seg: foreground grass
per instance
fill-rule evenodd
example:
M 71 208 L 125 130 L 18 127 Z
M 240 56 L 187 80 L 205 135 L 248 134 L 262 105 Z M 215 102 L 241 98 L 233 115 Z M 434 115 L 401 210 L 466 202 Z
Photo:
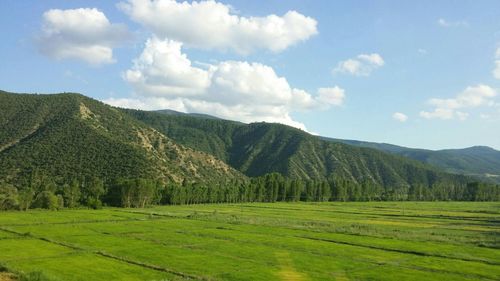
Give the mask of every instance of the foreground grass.
M 182 206 L 168 206 L 143 209 L 69 210 L 54 212 L 45 211 L 0 213 L 0 265 L 16 273 L 39 272 L 51 280 L 320 280 L 500 280 L 500 203 L 424 202 L 378 202 L 374 203 L 262 203 Z

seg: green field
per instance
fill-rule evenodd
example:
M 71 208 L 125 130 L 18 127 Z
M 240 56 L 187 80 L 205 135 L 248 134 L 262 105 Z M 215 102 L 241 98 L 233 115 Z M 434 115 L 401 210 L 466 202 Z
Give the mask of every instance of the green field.
M 143 209 L 118 209 L 8 212 L 0 213 L 0 266 L 17 273 L 41 272 L 51 280 L 213 280 L 500 280 L 500 203 L 426 202 L 367 202 L 361 203 L 268 203 L 174 206 L 166 206 Z

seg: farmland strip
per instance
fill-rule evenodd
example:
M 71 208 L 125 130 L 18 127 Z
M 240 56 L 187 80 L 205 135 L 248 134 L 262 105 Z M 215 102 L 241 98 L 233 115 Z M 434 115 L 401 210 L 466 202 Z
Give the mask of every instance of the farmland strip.
M 486 264 L 491 265 L 500 265 L 500 263 L 491 261 L 471 259 L 452 257 L 443 255 L 433 254 L 428 253 L 409 250 L 391 249 L 382 247 L 366 245 L 358 244 L 350 242 L 331 240 L 331 239 L 311 237 L 305 236 L 295 236 L 295 237 L 312 240 L 333 243 L 347 245 L 379 250 L 408 254 L 411 254 L 421 256 L 434 257 L 450 259 L 455 260 L 459 260 L 469 262 L 477 262 Z
M 196 280 L 203 280 L 207 281 L 212 279 L 210 279 L 206 277 L 193 275 L 170 269 L 163 267 L 158 266 L 137 261 L 132 260 L 123 258 L 123 257 L 116 256 L 100 251 L 96 251 L 95 254 L 120 261 L 131 264 L 136 265 L 150 269 L 167 273 L 173 274 L 184 278 Z

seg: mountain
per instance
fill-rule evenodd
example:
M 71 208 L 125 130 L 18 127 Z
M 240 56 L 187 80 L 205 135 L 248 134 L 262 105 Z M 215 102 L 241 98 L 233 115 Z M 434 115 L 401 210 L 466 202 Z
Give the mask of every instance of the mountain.
M 477 146 L 461 149 L 431 150 L 408 148 L 389 144 L 337 139 L 328 138 L 324 138 L 325 140 L 343 143 L 355 146 L 372 148 L 411 158 L 419 161 L 439 167 L 450 173 L 462 174 L 478 176 L 495 180 L 500 182 L 500 152 L 492 148 L 484 146 Z
M 200 115 L 183 114 L 171 111 L 152 112 L 115 108 L 78 94 L 35 95 L 0 92 L 0 209 L 54 208 L 82 206 L 97 208 L 102 204 L 130 207 L 143 207 L 150 204 L 181 204 L 227 202 L 249 202 L 353 200 L 498 200 L 500 191 L 497 186 L 478 182 L 466 176 L 450 174 L 430 165 L 392 153 L 326 140 L 289 126 L 262 122 L 247 124 Z
M 106 180 L 121 178 L 148 178 L 163 181 L 181 182 L 185 179 L 208 182 L 214 182 L 223 179 L 244 179 L 243 175 L 212 155 L 191 149 L 175 142 L 158 131 L 115 108 L 78 94 L 35 95 L 29 94 L 14 94 L 0 91 L 0 179 L 13 183 L 21 184 L 28 181 L 34 176 L 46 176 L 61 182 L 67 181 L 72 178 L 97 177 Z
M 162 110 L 158 110 L 154 112 L 156 112 L 168 115 L 182 116 L 186 116 L 197 117 L 207 119 L 222 119 L 211 115 L 199 113 L 185 113 L 173 110 L 168 109 L 164 109 Z
M 287 177 L 307 180 L 312 179 L 321 180 L 337 177 L 360 183 L 365 182 L 370 182 L 389 187 L 407 186 L 417 184 L 430 185 L 438 181 L 464 181 L 459 177 L 450 175 L 430 166 L 414 160 L 373 149 L 360 147 L 336 142 L 327 141 L 297 129 L 280 124 L 260 123 L 245 124 L 237 122 L 219 119 L 193 117 L 185 114 L 166 114 L 159 112 L 151 112 L 123 109 L 127 114 L 149 125 L 182 145 L 211 154 L 227 163 L 248 176 L 254 177 L 273 172 L 277 172 Z

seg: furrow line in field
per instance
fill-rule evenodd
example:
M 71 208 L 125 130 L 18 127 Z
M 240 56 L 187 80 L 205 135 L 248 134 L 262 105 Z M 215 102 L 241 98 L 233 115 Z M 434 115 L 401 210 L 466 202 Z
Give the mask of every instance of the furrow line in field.
M 202 280 L 207 281 L 212 279 L 206 277 L 194 275 L 189 274 L 159 266 L 145 263 L 137 261 L 124 258 L 100 251 L 96 251 L 95 254 L 108 258 L 114 259 L 123 262 L 131 264 L 158 271 L 173 274 L 184 278 L 196 280 Z
M 110 254 L 99 250 L 93 251 L 87 251 L 93 254 L 112 259 L 127 263 L 162 272 L 173 274 L 184 278 L 196 280 L 200 280 L 207 281 L 212 279 L 205 277 L 193 275 L 154 265 L 128 259 Z M 29 234 L 19 232 L 1 227 L 0 226 L 0 230 L 21 236 L 28 237 L 40 240 L 46 242 L 69 248 L 73 250 L 82 251 L 86 251 L 86 249 L 70 244 L 51 239 L 44 237 L 39 237 Z
M 287 210 L 305 212 L 315 212 L 336 213 L 340 213 L 356 215 L 361 216 L 367 215 L 378 216 L 397 217 L 408 218 L 433 219 L 438 220 L 449 220 L 470 221 L 485 222 L 497 224 L 500 224 L 500 220 L 495 217 L 492 221 L 488 218 L 482 217 L 462 217 L 458 216 L 436 215 L 417 215 L 405 214 L 383 213 L 365 212 L 361 212 L 343 211 L 335 209 L 328 210 L 314 209 L 316 210 L 297 208 L 289 208 L 291 207 L 284 208 L 280 207 L 278 208 L 266 206 L 259 206 L 243 205 L 243 207 L 250 208 L 264 209 L 273 210 Z
M 491 261 L 476 259 L 469 259 L 456 257 L 452 257 L 444 255 L 434 254 L 409 250 L 393 249 L 375 246 L 359 244 L 349 242 L 333 240 L 329 239 L 312 237 L 304 236 L 295 236 L 295 237 L 312 240 L 326 242 L 346 245 L 366 248 L 386 251 L 407 254 L 411 254 L 420 256 L 435 257 L 448 259 L 464 261 L 469 262 L 475 262 L 498 266 L 500 263 Z
M 177 232 L 186 235 L 198 237 L 208 238 L 222 241 L 240 243 L 244 243 L 248 245 L 252 244 L 255 245 L 264 245 L 275 249 L 276 250 L 281 250 L 282 248 L 271 242 L 257 242 L 244 240 L 238 240 L 233 238 L 227 237 L 220 237 L 207 234 L 184 232 Z M 150 242 L 159 245 L 166 246 L 170 246 L 172 245 L 158 240 L 139 237 L 125 233 L 107 233 L 96 231 L 94 232 L 105 235 L 109 235 L 117 237 L 125 237 L 131 239 L 142 241 Z M 326 257 L 333 257 L 338 258 L 342 257 L 341 255 L 329 253 L 329 254 L 322 253 L 315 251 L 309 251 L 309 253 L 317 256 Z M 229 257 L 233 259 L 244 260 L 251 262 L 255 262 L 255 260 L 232 255 L 223 255 L 219 254 L 219 256 Z M 363 262 L 374 263 L 370 260 L 362 259 L 350 258 L 350 260 Z M 290 249 L 289 250 L 299 253 L 305 250 L 302 248 Z M 290 235 L 277 235 L 283 237 L 295 237 Z M 380 265 L 379 263 L 375 263 L 375 265 Z
M 7 228 L 1 227 L 0 226 L 0 230 L 10 233 L 18 235 L 21 238 L 31 238 L 40 240 L 46 242 L 69 248 L 73 250 L 77 250 L 84 251 L 85 249 L 76 246 L 71 244 L 65 243 L 55 240 L 44 237 L 40 237 L 33 235 L 30 233 L 25 233 L 12 230 Z
M 79 255 L 85 252 L 83 251 L 79 251 L 75 252 L 71 252 L 55 255 L 36 257 L 12 258 L 14 259 L 1 260 L 3 261 L 1 262 L 9 263 L 13 262 L 26 261 L 34 261 L 39 260 L 54 259 L 61 258 L 70 256 Z
M 145 214 L 146 215 L 160 217 L 181 219 L 201 221 L 218 221 L 216 222 L 232 225 L 237 224 L 235 225 L 240 225 L 240 222 L 232 222 L 216 220 L 212 219 L 208 217 L 195 217 L 182 215 L 177 215 L 161 213 L 153 212 L 133 211 L 115 210 L 121 212 Z M 387 239 L 389 237 L 385 235 L 373 235 L 357 233 L 352 233 L 344 231 L 332 231 L 328 230 L 325 232 L 332 233 L 336 233 L 354 236 L 362 237 Z M 280 225 L 274 225 L 271 227 L 276 227 L 290 230 L 294 230 L 309 231 L 309 230 L 302 228 L 294 226 Z M 402 240 L 414 242 L 420 240 L 408 239 L 400 239 Z M 485 261 L 480 259 L 472 259 L 469 261 L 476 261 L 480 262 Z M 440 257 L 444 257 L 453 258 L 451 257 L 441 255 Z M 269 226 L 271 225 L 263 223 L 265 224 L 260 225 Z M 495 263 L 495 265 L 499 265 L 500 263 Z M 458 245 L 454 243 L 450 244 Z M 491 248 L 490 246 L 486 248 Z
M 484 280 L 499 281 L 496 279 L 494 279 L 490 277 L 479 274 L 463 273 L 439 269 L 436 269 L 418 266 L 404 265 L 394 265 L 401 268 L 413 269 L 414 270 L 431 272 L 436 273 L 440 273 L 458 275 L 470 278 L 470 280 L 475 280 L 479 279 Z
M 3 231 L 8 233 L 17 235 L 22 236 L 27 236 L 23 233 L 21 233 L 7 228 L 1 227 L 0 226 L 0 231 Z
M 132 219 L 114 220 L 89 220 L 75 221 L 55 222 L 41 222 L 31 223 L 11 224 L 5 224 L 0 226 L 3 227 L 7 227 L 26 226 L 30 226 L 51 225 L 62 225 L 75 224 L 73 225 L 82 224 L 97 223 L 118 222 L 138 221 L 142 221 L 145 219 L 139 218 L 130 218 Z
M 366 268 L 364 268 L 348 271 L 353 272 L 364 271 L 374 267 L 387 266 L 392 266 L 423 271 L 459 275 L 464 275 L 471 278 L 480 278 L 486 280 L 495 280 L 490 277 L 478 274 L 465 274 L 453 271 L 429 268 L 420 266 L 402 265 L 400 263 L 411 260 L 413 258 L 408 258 L 394 262 L 376 262 L 364 259 L 348 258 L 354 261 L 369 263 L 372 264 Z M 444 256 L 431 255 L 423 253 L 409 251 L 388 249 L 376 247 L 366 247 L 373 249 L 390 251 L 405 254 L 414 254 L 419 256 L 423 256 L 443 258 L 467 261 L 476 262 L 483 262 L 479 260 L 467 260 Z M 238 240 L 227 237 L 218 237 L 196 233 L 183 232 L 183 234 L 188 235 L 208 238 L 226 241 L 237 242 L 243 242 Z M 133 236 L 118 234 L 111 234 L 109 235 L 126 237 L 142 241 L 146 241 L 160 245 L 168 245 L 161 241 Z M 308 237 L 298 236 L 288 236 L 290 237 L 303 238 L 352 246 L 364 247 L 365 246 L 352 243 L 335 242 L 330 240 L 316 239 Z M 318 253 L 311 250 L 310 254 L 326 257 L 335 257 L 340 258 L 342 255 Z M 249 241 L 243 241 L 248 244 L 265 245 L 273 248 L 277 246 L 273 243 L 257 243 Z M 221 255 L 219 256 L 229 257 L 235 259 L 252 261 L 253 260 L 230 255 Z M 298 253 L 303 249 L 288 249 Z M 276 250 L 283 249 L 278 247 Z
M 186 218 L 186 216 L 175 215 L 163 213 L 159 213 L 154 211 L 150 212 L 140 211 L 119 210 L 112 210 L 115 212 L 120 212 L 125 213 L 136 214 L 152 216 L 157 216 L 171 218 Z

